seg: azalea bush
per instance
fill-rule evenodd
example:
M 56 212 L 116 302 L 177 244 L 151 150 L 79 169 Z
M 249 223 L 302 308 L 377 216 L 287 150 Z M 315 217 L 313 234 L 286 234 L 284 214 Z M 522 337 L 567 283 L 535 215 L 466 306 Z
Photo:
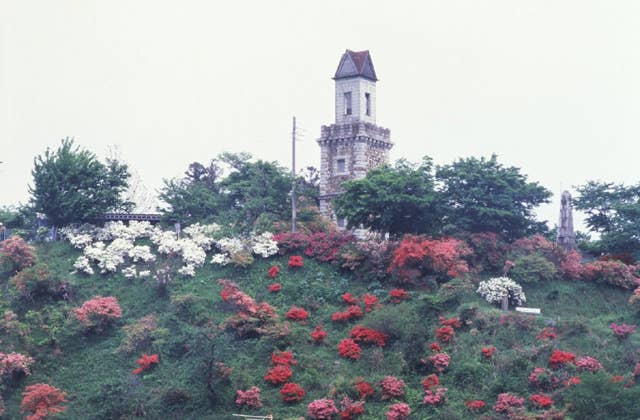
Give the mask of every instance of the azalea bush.
M 122 311 L 116 298 L 112 296 L 108 297 L 97 296 L 85 302 L 82 306 L 73 310 L 74 315 L 78 320 L 84 326 L 85 330 L 101 330 L 111 324 L 122 316 Z
M 584 279 L 588 281 L 593 281 L 599 283 L 604 283 L 628 289 L 634 289 L 640 285 L 640 279 L 636 276 L 634 267 L 627 265 L 620 261 L 611 260 L 613 261 L 595 261 L 584 265 L 582 274 Z
M 314 330 L 310 332 L 310 335 L 314 342 L 318 344 L 324 342 L 327 336 L 327 332 L 323 329 L 322 325 L 317 325 L 314 329 Z
M 500 304 L 503 300 L 506 297 L 511 305 L 520 305 L 527 301 L 521 286 L 509 278 L 506 277 L 490 278 L 489 280 L 480 282 L 479 286 L 476 292 L 484 298 L 488 302 L 492 304 Z
M 135 361 L 140 366 L 131 373 L 138 374 L 150 370 L 151 368 L 159 363 L 159 359 L 158 354 L 146 355 L 148 354 L 142 354 L 140 358 Z
M 30 375 L 30 366 L 34 363 L 34 359 L 23 354 L 14 352 L 8 353 L 4 353 L 0 352 L 0 378 L 5 377 L 13 378 L 22 375 Z
M 20 236 L 12 236 L 4 241 L 0 241 L 0 265 L 7 271 L 14 273 L 19 271 L 34 264 L 36 260 L 35 249 L 29 245 Z
M 55 387 L 44 383 L 39 383 L 27 386 L 22 394 L 23 398 L 21 404 L 21 412 L 26 413 L 25 420 L 43 420 L 51 415 L 64 412 L 66 408 L 63 404 L 67 402 L 66 397 L 66 393 Z
M 283 401 L 288 403 L 301 401 L 305 394 L 305 390 L 301 386 L 296 383 L 291 382 L 283 385 L 280 391 L 281 396 Z
M 380 382 L 380 386 L 382 391 L 382 400 L 391 399 L 399 399 L 404 397 L 405 391 L 406 386 L 404 381 L 393 376 L 387 376 Z
M 359 360 L 361 353 L 361 347 L 352 339 L 348 338 L 342 340 L 338 345 L 338 352 L 341 357 L 350 359 Z
M 493 407 L 496 412 L 501 413 L 507 414 L 514 409 L 523 407 L 524 403 L 524 398 L 522 398 L 510 393 L 502 393 L 498 395 L 496 402 Z
M 264 378 L 265 381 L 270 382 L 274 385 L 280 385 L 286 383 L 291 377 L 293 373 L 289 365 L 285 364 L 279 364 L 270 369 L 267 373 Z
M 611 322 L 610 327 L 616 337 L 620 339 L 625 339 L 628 337 L 635 331 L 636 327 L 635 325 L 620 324 L 612 323 Z
M 307 413 L 311 419 L 320 420 L 330 420 L 334 415 L 339 413 L 334 400 L 330 399 L 319 399 L 313 401 L 308 405 L 307 409 Z
M 235 403 L 239 406 L 245 406 L 251 408 L 258 408 L 262 407 L 261 396 L 261 392 L 260 387 L 254 386 L 245 391 L 239 390 L 236 391 L 236 398 Z
M 316 259 L 321 262 L 330 262 L 334 261 L 342 246 L 343 246 L 354 240 L 352 235 L 345 232 L 336 231 L 334 232 L 319 232 L 308 234 L 300 232 L 290 233 L 282 233 L 274 235 L 273 238 L 278 244 L 282 253 L 286 253 L 303 252 L 308 257 Z
M 385 414 L 387 420 L 408 420 L 411 413 L 411 410 L 408 404 L 404 403 L 397 403 L 390 406 L 388 410 Z

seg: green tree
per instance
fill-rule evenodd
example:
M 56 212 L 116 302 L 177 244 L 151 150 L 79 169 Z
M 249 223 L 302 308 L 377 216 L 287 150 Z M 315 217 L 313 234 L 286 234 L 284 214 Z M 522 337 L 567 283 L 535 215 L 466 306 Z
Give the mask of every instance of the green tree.
M 589 243 L 588 250 L 597 253 L 632 253 L 640 257 L 640 184 L 628 186 L 609 183 L 591 181 L 584 185 L 577 187 L 578 196 L 574 201 L 575 208 L 586 213 L 586 223 L 589 229 L 600 234 L 599 238 Z
M 363 226 L 372 230 L 393 235 L 408 233 L 423 233 L 432 234 L 437 233 L 441 219 L 440 202 L 435 188 L 432 160 L 426 156 L 419 166 L 401 159 L 393 166 L 382 166 L 369 171 L 364 179 L 348 181 L 342 184 L 344 193 L 334 200 L 334 208 L 338 217 L 347 219 L 349 227 Z
M 451 164 L 437 167 L 436 176 L 445 205 L 445 233 L 452 234 L 465 233 L 492 232 L 502 235 L 505 239 L 512 240 L 534 233 L 540 233 L 546 230 L 545 223 L 536 221 L 533 211 L 538 205 L 549 202 L 550 192 L 536 182 L 528 182 L 526 176 L 520 173 L 520 169 L 515 167 L 505 167 L 497 161 L 497 156 L 493 154 L 490 159 L 472 157 L 458 160 Z
M 65 138 L 57 150 L 52 151 L 48 148 L 44 155 L 40 155 L 35 158 L 32 172 L 33 184 L 29 189 L 31 196 L 31 205 L 34 211 L 45 214 L 54 225 L 63 226 L 69 223 L 89 221 L 107 212 L 114 211 L 127 211 L 132 208 L 133 203 L 125 201 L 122 197 L 128 186 L 128 181 L 130 176 L 127 165 L 116 160 L 108 159 L 103 165 L 94 154 L 75 145 L 73 139 Z

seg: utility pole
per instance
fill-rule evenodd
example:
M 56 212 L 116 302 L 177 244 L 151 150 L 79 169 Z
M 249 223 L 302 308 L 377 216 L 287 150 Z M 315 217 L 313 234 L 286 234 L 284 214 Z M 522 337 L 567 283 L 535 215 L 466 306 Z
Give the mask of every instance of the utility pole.
M 293 116 L 292 142 L 292 177 L 291 200 L 292 205 L 291 224 L 291 229 L 292 233 L 296 233 L 296 191 L 295 187 L 296 183 L 296 171 L 295 167 L 296 151 L 295 147 L 296 139 L 296 118 L 297 117 Z

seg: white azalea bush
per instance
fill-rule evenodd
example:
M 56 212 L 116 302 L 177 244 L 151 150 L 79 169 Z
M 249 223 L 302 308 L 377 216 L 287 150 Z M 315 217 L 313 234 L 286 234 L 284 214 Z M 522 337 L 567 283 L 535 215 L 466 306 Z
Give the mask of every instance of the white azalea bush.
M 109 222 L 103 228 L 87 225 L 77 228 L 62 229 L 61 234 L 75 247 L 84 251 L 74 264 L 75 271 L 91 275 L 95 273 L 96 267 L 101 274 L 121 272 L 125 278 L 149 277 L 159 254 L 164 255 L 174 262 L 179 261 L 180 267 L 176 270 L 181 276 L 195 277 L 196 269 L 203 266 L 206 261 L 208 252 L 213 252 L 211 263 L 222 265 L 232 263 L 239 266 L 247 266 L 253 262 L 253 255 L 267 258 L 278 253 L 278 245 L 272 238 L 272 233 L 253 234 L 246 238 L 221 237 L 221 227 L 216 224 L 194 224 L 184 228 L 180 237 L 172 230 L 162 230 L 146 222 L 131 221 L 127 226 L 121 222 Z M 140 240 L 147 240 L 146 244 L 136 243 Z
M 508 298 L 510 303 L 516 305 L 520 305 L 526 302 L 526 296 L 521 286 L 511 279 L 507 277 L 496 277 L 479 283 L 479 288 L 475 291 L 491 304 L 497 304 L 501 303 L 504 297 Z

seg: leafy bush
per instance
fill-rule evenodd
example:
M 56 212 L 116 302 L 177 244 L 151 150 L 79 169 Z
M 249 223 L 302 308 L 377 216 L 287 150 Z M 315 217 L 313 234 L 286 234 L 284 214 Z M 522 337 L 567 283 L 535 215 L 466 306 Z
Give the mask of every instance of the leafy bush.
M 132 353 L 148 347 L 151 345 L 154 337 L 154 333 L 158 328 L 157 317 L 153 314 L 151 314 L 139 319 L 132 324 L 124 326 L 122 329 L 125 336 L 122 340 L 120 345 L 119 350 L 126 353 Z
M 42 263 L 39 263 L 23 269 L 10 278 L 9 282 L 15 292 L 18 299 L 26 301 L 31 301 L 43 298 L 63 299 L 68 300 L 71 296 L 71 287 L 68 281 L 62 280 L 53 275 L 49 267 Z
M 608 284 L 621 287 L 627 289 L 635 289 L 640 283 L 640 278 L 635 275 L 634 266 L 629 266 L 619 261 L 611 260 L 613 261 L 595 261 L 584 265 L 583 276 L 585 280 Z
M 86 330 L 102 330 L 115 320 L 120 318 L 122 314 L 121 309 L 116 298 L 114 297 L 107 297 L 97 296 L 85 302 L 84 302 L 82 306 L 73 310 L 76 317 L 79 320 Z
M 548 281 L 553 279 L 557 275 L 557 270 L 554 264 L 541 254 L 537 253 L 532 253 L 532 254 L 520 256 L 513 261 L 514 266 L 510 270 L 509 275 L 520 282 L 525 283 L 531 283 L 539 281 Z
M 632 402 L 640 401 L 640 388 L 636 386 L 627 388 L 622 382 L 614 383 L 609 376 L 603 373 L 595 373 L 597 374 L 583 376 L 579 386 L 571 387 L 566 399 L 571 402 L 568 414 L 577 419 L 631 419 L 640 418 L 640 405 Z
M 64 412 L 67 408 L 62 405 L 66 402 L 66 393 L 55 387 L 42 383 L 27 386 L 22 394 L 23 398 L 21 404 L 21 412 L 31 413 L 25 417 L 25 420 L 43 420 L 51 414 Z
M 487 302 L 494 304 L 500 304 L 505 297 L 507 297 L 510 304 L 516 305 L 520 305 L 526 301 L 526 298 L 521 286 L 512 280 L 506 277 L 499 277 L 497 278 L 492 278 L 487 281 L 480 282 L 477 293 L 484 297 Z
M 9 272 L 14 273 L 19 271 L 34 264 L 36 260 L 35 249 L 29 245 L 21 237 L 13 236 L 1 242 L 0 243 L 0 264 Z

